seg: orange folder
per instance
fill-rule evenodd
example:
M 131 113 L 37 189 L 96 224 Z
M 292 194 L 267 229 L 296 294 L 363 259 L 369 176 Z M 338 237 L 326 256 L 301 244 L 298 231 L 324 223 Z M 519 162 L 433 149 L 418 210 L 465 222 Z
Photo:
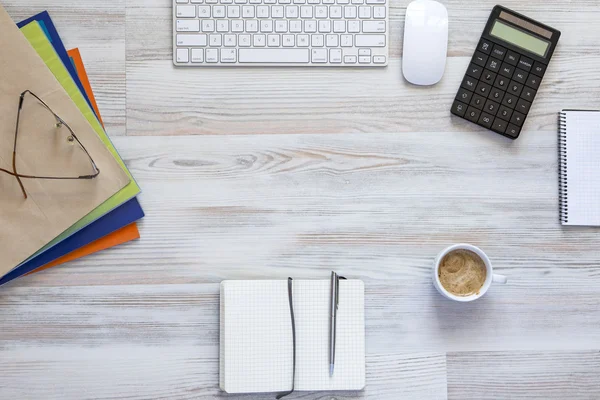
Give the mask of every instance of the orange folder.
M 124 227 L 89 244 L 71 252 L 55 260 L 32 271 L 28 275 L 80 258 L 84 257 L 97 252 L 140 238 L 139 230 L 136 222 Z M 68 51 L 68 55 L 73 59 L 77 74 L 81 82 L 98 118 L 100 123 L 104 126 L 84 65 L 81 58 L 80 51 L 76 48 Z

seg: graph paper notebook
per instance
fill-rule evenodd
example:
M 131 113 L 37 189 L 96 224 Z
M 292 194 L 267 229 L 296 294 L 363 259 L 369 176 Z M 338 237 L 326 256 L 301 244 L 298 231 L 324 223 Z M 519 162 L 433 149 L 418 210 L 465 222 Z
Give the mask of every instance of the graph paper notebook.
M 292 388 L 293 346 L 291 319 L 286 280 L 263 280 L 259 281 L 222 281 L 220 296 L 220 386 L 223 391 L 231 393 L 285 392 Z M 364 313 L 364 283 L 358 280 L 340 281 L 337 327 L 335 371 L 333 376 L 329 377 L 329 354 L 330 280 L 293 280 L 293 300 L 296 329 L 296 362 L 295 391 L 347 390 L 362 390 L 365 385 L 365 336 Z
M 559 136 L 559 197 L 560 219 L 563 225 L 600 226 L 600 111 L 564 110 L 560 113 Z

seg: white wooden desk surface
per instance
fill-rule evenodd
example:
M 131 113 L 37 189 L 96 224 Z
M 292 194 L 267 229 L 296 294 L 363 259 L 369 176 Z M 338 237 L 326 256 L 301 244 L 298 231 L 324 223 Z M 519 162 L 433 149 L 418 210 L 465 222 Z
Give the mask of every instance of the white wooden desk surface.
M 0 289 L 0 399 L 186 399 L 211 398 L 272 399 L 272 395 L 229 397 L 218 390 L 218 284 L 222 279 L 328 278 L 330 269 L 366 281 L 367 387 L 363 393 L 333 394 L 336 398 L 403 399 L 600 399 L 600 228 L 560 228 L 557 213 L 557 112 L 564 107 L 600 107 L 600 8 L 597 0 L 506 0 L 502 4 L 562 30 L 563 35 L 521 138 L 515 143 L 450 116 L 449 108 L 495 0 L 446 0 L 450 16 L 449 60 L 443 82 L 430 89 L 414 88 L 401 79 L 401 37 L 407 0 L 391 0 L 391 65 L 382 69 L 331 69 L 319 68 L 175 69 L 171 62 L 171 0 L 1 0 L 16 21 L 48 8 L 68 48 L 79 46 L 110 135 L 145 192 L 139 198 L 148 216 L 140 224 L 142 239 L 18 281 Z M 454 242 L 471 242 L 489 253 L 498 271 L 509 276 L 509 285 L 492 288 L 486 298 L 468 305 L 450 303 L 436 293 L 429 279 L 435 253 Z M 303 393 L 294 398 L 330 398 L 332 394 Z

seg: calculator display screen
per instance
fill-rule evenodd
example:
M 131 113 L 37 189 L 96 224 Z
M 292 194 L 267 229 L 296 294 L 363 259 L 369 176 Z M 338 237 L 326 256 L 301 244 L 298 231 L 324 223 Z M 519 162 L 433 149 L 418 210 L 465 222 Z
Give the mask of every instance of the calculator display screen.
M 490 32 L 490 35 L 501 39 L 516 46 L 531 52 L 544 58 L 550 45 L 550 43 L 506 24 L 498 20 L 496 20 Z

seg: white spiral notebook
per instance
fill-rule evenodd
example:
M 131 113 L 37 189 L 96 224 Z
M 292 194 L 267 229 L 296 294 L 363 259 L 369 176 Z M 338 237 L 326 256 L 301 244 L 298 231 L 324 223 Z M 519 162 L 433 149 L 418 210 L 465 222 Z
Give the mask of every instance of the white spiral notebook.
M 293 342 L 287 280 L 271 280 L 237 281 L 231 280 L 221 282 L 220 303 L 220 388 L 227 393 L 285 392 L 292 389 L 293 369 Z M 364 283 L 359 280 L 340 280 L 337 326 L 335 373 L 330 378 L 329 370 L 330 280 L 293 280 L 293 299 L 296 333 L 296 358 L 295 391 L 362 390 L 365 385 L 365 334 L 364 311 Z
M 559 198 L 560 220 L 563 225 L 600 226 L 600 111 L 563 110 L 559 115 Z

